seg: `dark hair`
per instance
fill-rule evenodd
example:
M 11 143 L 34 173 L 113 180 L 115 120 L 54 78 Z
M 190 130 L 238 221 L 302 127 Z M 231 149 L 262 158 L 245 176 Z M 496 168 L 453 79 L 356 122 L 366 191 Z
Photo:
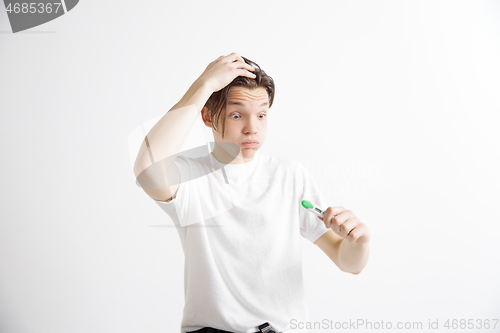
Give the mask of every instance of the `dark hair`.
M 242 76 L 238 76 L 224 88 L 212 94 L 205 104 L 205 105 L 209 110 L 210 119 L 215 130 L 218 130 L 217 127 L 222 117 L 222 138 L 224 138 L 225 124 L 225 117 L 226 109 L 229 93 L 231 88 L 237 86 L 253 89 L 260 87 L 264 87 L 266 90 L 268 95 L 269 109 L 272 105 L 274 100 L 275 88 L 273 79 L 262 70 L 258 64 L 244 57 L 242 57 L 246 63 L 255 68 L 253 72 L 256 76 L 255 78 L 250 78 Z

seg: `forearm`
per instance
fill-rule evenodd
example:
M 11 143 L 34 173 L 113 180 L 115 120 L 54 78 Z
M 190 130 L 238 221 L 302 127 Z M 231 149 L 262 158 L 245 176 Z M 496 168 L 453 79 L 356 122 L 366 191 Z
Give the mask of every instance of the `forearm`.
M 202 82 L 197 79 L 190 87 L 181 100 L 170 109 L 151 129 L 147 134 L 141 146 L 134 165 L 134 172 L 137 177 L 142 171 L 158 161 L 173 157 L 164 162 L 168 163 L 173 163 L 174 156 L 179 153 L 189 134 L 197 118 L 206 102 L 213 92 Z M 165 168 L 169 167 L 166 164 Z
M 368 261 L 370 249 L 369 248 L 369 243 L 361 244 L 350 242 L 343 238 L 339 247 L 339 259 L 340 267 L 343 271 L 348 272 L 354 274 L 359 274 L 363 269 L 366 265 Z

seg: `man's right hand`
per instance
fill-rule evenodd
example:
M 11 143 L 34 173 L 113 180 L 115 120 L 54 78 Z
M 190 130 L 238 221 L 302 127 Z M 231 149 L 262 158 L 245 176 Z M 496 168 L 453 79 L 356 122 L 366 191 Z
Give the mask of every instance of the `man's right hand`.
M 245 76 L 253 79 L 257 76 L 251 72 L 255 70 L 254 67 L 246 63 L 242 57 L 234 52 L 226 56 L 221 56 L 209 64 L 205 70 L 197 80 L 206 84 L 214 93 L 222 89 L 230 83 L 238 76 Z

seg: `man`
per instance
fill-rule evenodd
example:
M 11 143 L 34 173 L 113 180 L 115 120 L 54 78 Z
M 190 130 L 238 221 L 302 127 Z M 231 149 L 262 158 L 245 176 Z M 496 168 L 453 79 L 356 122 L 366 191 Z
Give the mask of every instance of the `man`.
M 157 122 L 144 139 L 134 166 L 134 172 L 141 187 L 172 219 L 177 227 L 185 255 L 185 302 L 181 332 L 300 332 L 290 328 L 290 320 L 307 321 L 308 315 L 304 298 L 301 255 L 301 236 L 316 244 L 342 271 L 359 274 L 368 261 L 370 233 L 367 228 L 351 211 L 339 206 L 326 208 L 323 218 L 319 218 L 299 206 L 303 199 L 327 207 L 312 177 L 300 163 L 258 153 L 265 141 L 268 117 L 274 100 L 275 82 L 255 63 L 232 52 L 211 62 L 178 103 Z M 205 125 L 212 128 L 215 144 L 213 151 L 205 156 L 194 158 L 178 154 L 200 112 Z

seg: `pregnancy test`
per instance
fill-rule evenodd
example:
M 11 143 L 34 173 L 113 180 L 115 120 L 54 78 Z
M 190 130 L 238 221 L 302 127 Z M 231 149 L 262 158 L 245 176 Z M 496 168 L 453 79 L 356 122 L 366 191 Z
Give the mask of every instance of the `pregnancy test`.
M 317 207 L 318 206 L 314 204 L 309 201 L 305 200 L 302 201 L 302 206 L 307 210 L 322 218 L 323 218 L 323 210 Z

